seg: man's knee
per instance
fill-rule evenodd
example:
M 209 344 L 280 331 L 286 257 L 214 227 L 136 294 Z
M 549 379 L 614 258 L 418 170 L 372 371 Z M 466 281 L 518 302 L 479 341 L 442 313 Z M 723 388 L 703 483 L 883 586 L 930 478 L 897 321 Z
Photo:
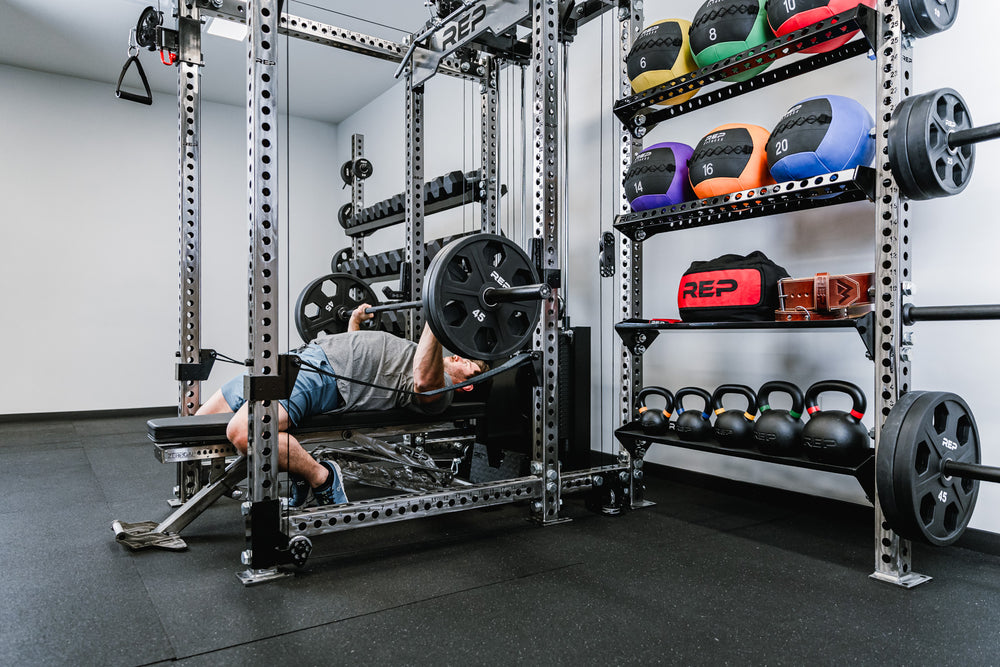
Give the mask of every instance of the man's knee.
M 248 426 L 245 412 L 243 415 L 238 414 L 228 422 L 226 433 L 227 438 L 241 453 L 245 454 L 248 447 Z

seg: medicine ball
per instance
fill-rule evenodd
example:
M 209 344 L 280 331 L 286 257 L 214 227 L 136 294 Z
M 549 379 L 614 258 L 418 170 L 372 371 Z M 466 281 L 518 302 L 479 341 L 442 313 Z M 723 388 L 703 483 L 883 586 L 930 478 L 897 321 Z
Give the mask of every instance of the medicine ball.
M 695 195 L 701 199 L 763 186 L 774 182 L 767 168 L 766 147 L 769 135 L 767 130 L 759 126 L 746 124 L 726 124 L 715 129 L 699 141 L 689 162 L 689 176 Z
M 690 22 L 682 19 L 669 19 L 654 23 L 642 31 L 635 41 L 626 59 L 627 71 L 633 90 L 637 93 L 662 84 L 693 71 L 698 68 L 690 52 L 689 39 Z M 671 105 L 683 102 L 691 98 L 698 90 L 697 88 L 669 99 L 664 104 Z
M 847 97 L 832 95 L 808 98 L 791 107 L 782 117 L 772 132 L 766 146 L 767 160 L 771 174 L 777 181 L 797 180 L 871 164 L 875 152 L 874 121 L 862 104 Z
M 807 27 L 863 4 L 871 8 L 875 8 L 875 0 L 766 0 L 767 19 L 776 36 L 782 36 Z M 858 32 L 855 30 L 843 36 L 803 50 L 804 53 L 819 53 L 831 51 L 847 43 Z
M 631 164 L 625 179 L 625 191 L 634 212 L 667 206 L 694 199 L 688 176 L 688 162 L 694 150 L 686 144 L 673 142 L 665 142 L 653 145 L 639 153 Z
M 774 37 L 768 24 L 764 0 L 707 0 L 696 13 L 690 29 L 690 41 L 692 54 L 699 67 L 706 67 L 746 50 L 757 47 Z M 727 78 L 732 81 L 746 81 L 768 67 L 769 63 Z

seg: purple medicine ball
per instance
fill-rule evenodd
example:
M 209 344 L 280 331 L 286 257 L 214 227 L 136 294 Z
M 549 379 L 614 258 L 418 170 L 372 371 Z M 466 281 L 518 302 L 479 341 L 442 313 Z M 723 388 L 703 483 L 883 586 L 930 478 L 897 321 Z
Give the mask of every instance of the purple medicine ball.
M 637 155 L 630 166 L 625 181 L 625 190 L 633 211 L 640 211 L 668 206 L 695 199 L 688 177 L 688 162 L 693 152 L 693 148 L 683 143 L 665 142 L 650 146 Z

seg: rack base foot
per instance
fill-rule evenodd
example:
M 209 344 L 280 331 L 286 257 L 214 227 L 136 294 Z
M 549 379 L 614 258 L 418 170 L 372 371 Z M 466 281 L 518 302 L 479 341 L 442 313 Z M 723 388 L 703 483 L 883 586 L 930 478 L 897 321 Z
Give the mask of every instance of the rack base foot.
M 931 580 L 931 576 L 912 572 L 898 577 L 892 575 L 887 573 L 875 572 L 869 576 L 873 579 L 909 589 Z

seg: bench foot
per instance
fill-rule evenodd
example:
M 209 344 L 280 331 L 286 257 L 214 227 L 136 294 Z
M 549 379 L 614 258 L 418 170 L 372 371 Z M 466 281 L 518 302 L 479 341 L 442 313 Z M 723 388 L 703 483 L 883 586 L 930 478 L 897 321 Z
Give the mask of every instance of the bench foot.
M 178 551 L 187 549 L 186 543 L 175 533 L 157 531 L 158 523 L 153 521 L 129 523 L 114 520 L 112 527 L 117 541 L 133 551 L 148 548 L 157 548 Z

